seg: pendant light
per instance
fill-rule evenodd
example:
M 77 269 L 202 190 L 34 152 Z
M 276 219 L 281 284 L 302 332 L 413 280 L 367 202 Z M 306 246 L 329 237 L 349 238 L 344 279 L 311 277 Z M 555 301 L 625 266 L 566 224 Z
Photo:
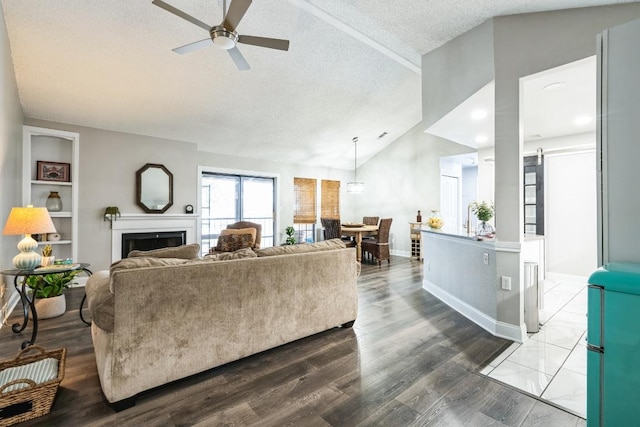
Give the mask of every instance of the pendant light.
M 358 181 L 357 178 L 357 147 L 358 137 L 353 137 L 354 147 L 354 181 L 347 183 L 347 193 L 362 193 L 364 190 L 364 182 Z

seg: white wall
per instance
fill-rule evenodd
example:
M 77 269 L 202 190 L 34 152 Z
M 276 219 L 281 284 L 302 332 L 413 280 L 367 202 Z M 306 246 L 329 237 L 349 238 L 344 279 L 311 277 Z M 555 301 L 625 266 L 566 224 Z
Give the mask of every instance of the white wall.
M 358 169 L 358 178 L 366 183 L 365 193 L 348 196 L 354 200 L 355 218 L 366 216 L 378 216 L 382 218 L 393 218 L 390 236 L 390 248 L 393 254 L 410 256 L 410 241 L 409 222 L 416 222 L 417 211 L 421 210 L 424 221 L 429 215 L 431 210 L 440 210 L 440 158 L 474 151 L 470 148 L 425 133 L 422 125 L 418 124 L 379 153 Z
M 11 208 L 21 204 L 21 161 L 22 122 L 23 118 L 11 56 L 10 48 L 3 16 L 2 6 L 0 3 L 0 187 L 0 226 L 3 228 Z M 12 259 L 18 251 L 16 246 L 21 236 L 0 236 L 0 269 L 12 268 Z M 12 282 L 4 284 L 4 277 L 0 275 L 0 321 L 4 320 L 8 302 L 15 292 Z

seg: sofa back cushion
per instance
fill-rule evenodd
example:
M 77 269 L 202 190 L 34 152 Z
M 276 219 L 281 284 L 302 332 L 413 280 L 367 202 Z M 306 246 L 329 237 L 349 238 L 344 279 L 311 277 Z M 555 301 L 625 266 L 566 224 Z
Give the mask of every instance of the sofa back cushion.
M 254 258 L 258 255 L 250 248 L 244 248 L 231 252 L 217 252 L 219 253 L 205 255 L 203 259 L 213 261 L 219 261 L 239 259 L 250 258 Z
M 128 253 L 128 258 L 143 257 L 168 258 L 191 259 L 199 257 L 200 244 L 195 243 L 173 247 L 169 247 L 146 251 L 134 250 Z
M 301 244 L 287 245 L 265 248 L 256 250 L 258 257 L 275 256 L 288 254 L 320 251 L 340 249 L 346 248 L 345 243 L 340 239 L 331 239 L 323 241 L 307 244 L 308 243 Z

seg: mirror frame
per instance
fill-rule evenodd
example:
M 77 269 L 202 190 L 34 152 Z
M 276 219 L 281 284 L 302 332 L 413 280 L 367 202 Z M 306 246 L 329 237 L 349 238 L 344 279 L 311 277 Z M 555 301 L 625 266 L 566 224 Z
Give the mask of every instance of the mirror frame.
M 173 204 L 173 175 L 164 165 L 160 164 L 147 163 L 136 172 L 136 203 L 147 213 L 165 213 Z M 169 199 L 162 209 L 152 209 L 143 203 L 142 198 L 142 179 L 143 173 L 150 169 L 160 169 L 169 177 Z

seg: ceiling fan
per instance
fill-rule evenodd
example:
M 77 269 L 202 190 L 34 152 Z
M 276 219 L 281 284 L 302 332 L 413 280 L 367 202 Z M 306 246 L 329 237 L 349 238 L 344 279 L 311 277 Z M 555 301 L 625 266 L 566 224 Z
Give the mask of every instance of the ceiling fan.
M 289 41 L 287 40 L 241 35 L 237 34 L 236 28 L 251 4 L 253 0 L 232 0 L 227 11 L 226 8 L 226 1 L 223 2 L 223 10 L 226 10 L 223 21 L 220 25 L 211 26 L 168 4 L 161 0 L 152 0 L 153 4 L 183 19 L 208 31 L 210 35 L 209 38 L 198 41 L 173 49 L 174 53 L 185 54 L 206 46 L 213 42 L 214 46 L 228 51 L 237 68 L 241 71 L 250 69 L 249 65 L 237 47 L 237 43 L 241 43 L 274 49 L 287 51 L 289 47 Z

